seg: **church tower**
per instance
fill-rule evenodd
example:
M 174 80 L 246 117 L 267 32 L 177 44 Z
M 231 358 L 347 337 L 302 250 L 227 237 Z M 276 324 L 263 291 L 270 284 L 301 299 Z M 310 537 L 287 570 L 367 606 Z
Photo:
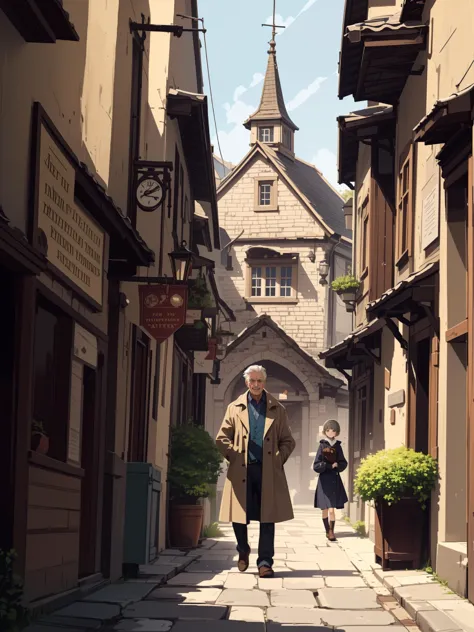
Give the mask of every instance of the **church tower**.
M 274 16 L 272 38 L 268 53 L 269 57 L 260 104 L 257 110 L 245 121 L 244 126 L 251 131 L 251 146 L 258 142 L 269 145 L 291 157 L 294 157 L 294 133 L 299 129 L 291 119 L 286 108 L 281 85 L 276 55 L 276 44 L 275 40 L 276 34 L 275 18 Z

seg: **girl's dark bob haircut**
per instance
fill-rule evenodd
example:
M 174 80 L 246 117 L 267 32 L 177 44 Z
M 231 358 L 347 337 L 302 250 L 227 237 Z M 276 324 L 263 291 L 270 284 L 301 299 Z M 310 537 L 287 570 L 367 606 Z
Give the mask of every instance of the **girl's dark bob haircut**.
M 323 434 L 326 434 L 327 431 L 332 430 L 336 432 L 338 436 L 339 435 L 341 431 L 338 421 L 332 419 L 328 419 L 325 423 L 323 427 Z

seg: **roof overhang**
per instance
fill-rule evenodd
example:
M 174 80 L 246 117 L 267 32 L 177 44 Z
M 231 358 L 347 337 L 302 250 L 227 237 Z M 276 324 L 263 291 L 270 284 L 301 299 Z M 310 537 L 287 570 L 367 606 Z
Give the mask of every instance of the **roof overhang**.
M 400 13 L 394 15 L 376 18 L 348 26 L 345 31 L 343 53 L 341 57 L 341 74 L 339 90 L 339 99 L 352 94 L 356 101 L 375 101 L 393 105 L 397 103 L 419 53 L 425 49 L 428 30 L 428 26 L 418 21 L 404 23 L 400 21 Z
M 401 21 L 404 22 L 416 20 L 421 20 L 423 12 L 426 2 L 426 0 L 404 0 L 401 12 Z
M 342 372 L 347 377 L 346 370 L 352 370 L 355 365 L 363 361 L 368 361 L 380 363 L 380 343 L 378 334 L 384 326 L 385 323 L 383 319 L 377 319 L 369 324 L 358 328 L 343 340 L 339 343 L 321 353 L 319 357 L 325 361 L 326 367 L 336 369 Z
M 255 334 L 263 327 L 268 327 L 278 335 L 291 348 L 301 357 L 318 371 L 323 380 L 325 385 L 334 388 L 339 388 L 343 385 L 343 381 L 332 375 L 325 366 L 300 347 L 297 342 L 286 333 L 269 315 L 263 314 L 255 319 L 244 329 L 239 334 L 227 347 L 227 354 L 233 351 L 240 346 L 240 344 Z
M 427 265 L 419 271 L 412 274 L 393 288 L 384 293 L 379 299 L 368 304 L 367 308 L 367 312 L 371 317 L 386 318 L 395 318 L 408 325 L 414 324 L 405 319 L 405 315 L 413 313 L 422 313 L 435 302 L 436 294 L 436 288 L 434 276 L 439 270 L 439 262 L 434 262 Z
M 338 162 L 339 184 L 348 184 L 355 181 L 359 145 L 360 141 L 370 141 L 374 138 L 386 138 L 394 134 L 396 117 L 392 106 L 384 105 L 378 105 L 366 108 L 338 118 L 339 134 L 339 147 Z
M 474 115 L 474 84 L 467 88 L 448 97 L 437 101 L 430 112 L 420 122 L 414 129 L 415 141 L 422 142 L 429 145 L 436 144 L 443 144 L 449 140 L 465 126 L 471 126 Z
M 47 267 L 47 260 L 44 254 L 40 252 L 30 245 L 25 235 L 17 228 L 9 226 L 9 220 L 0 208 L 0 262 L 15 273 L 37 275 Z
M 346 30 L 350 25 L 360 23 L 367 19 L 368 13 L 369 0 L 346 0 L 344 12 L 341 43 L 341 49 L 339 57 L 339 85 L 338 90 L 339 98 L 344 98 L 341 95 L 343 91 L 343 87 L 346 83 L 350 75 L 350 71 L 351 61 L 350 57 L 352 45 L 345 36 Z
M 188 169 L 194 198 L 199 201 L 210 203 L 213 222 L 213 239 L 215 248 L 220 248 L 220 243 L 217 199 L 212 149 L 209 129 L 207 99 L 205 95 L 191 93 L 176 89 L 170 89 L 167 99 L 167 113 L 170 118 L 177 118 L 186 162 Z
M 62 0 L 0 0 L 0 8 L 5 14 L 26 42 L 43 43 L 54 43 L 58 40 L 79 41 L 79 36 L 74 26 L 70 21 L 68 12 L 64 10 Z

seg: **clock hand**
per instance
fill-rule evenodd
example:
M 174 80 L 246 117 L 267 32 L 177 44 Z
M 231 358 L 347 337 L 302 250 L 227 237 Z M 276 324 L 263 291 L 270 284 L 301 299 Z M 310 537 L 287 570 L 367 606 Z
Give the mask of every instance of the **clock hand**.
M 151 194 L 157 191 L 160 187 L 160 185 L 157 185 L 153 188 L 148 190 L 145 194 L 147 196 L 151 196 Z

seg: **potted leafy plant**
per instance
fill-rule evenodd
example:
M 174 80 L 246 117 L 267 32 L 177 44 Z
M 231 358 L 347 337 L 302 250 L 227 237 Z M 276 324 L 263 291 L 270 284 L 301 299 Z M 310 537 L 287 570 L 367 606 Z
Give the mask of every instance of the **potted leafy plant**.
M 32 423 L 32 427 L 31 446 L 32 450 L 42 454 L 47 455 L 49 448 L 49 438 L 44 429 L 43 423 L 35 420 L 34 419 Z
M 359 288 L 361 284 L 359 280 L 352 274 L 349 274 L 338 277 L 333 280 L 331 285 L 333 290 L 338 294 L 342 296 L 343 300 L 350 300 L 354 300 L 355 295 Z M 345 297 L 347 294 L 347 299 Z
M 423 561 L 425 534 L 428 513 L 427 508 L 433 490 L 438 479 L 438 463 L 433 457 L 404 447 L 380 451 L 363 459 L 356 475 L 354 490 L 365 502 L 374 501 L 376 510 L 376 529 L 375 554 L 384 569 L 401 563 L 403 567 L 420 568 Z
M 216 484 L 221 470 L 222 457 L 216 447 L 214 441 L 204 428 L 189 422 L 171 429 L 171 438 L 170 461 L 168 473 L 168 481 L 170 488 L 170 533 L 173 546 L 184 548 L 197 546 L 202 528 L 203 514 L 203 507 L 199 499 L 210 497 L 211 491 L 211 486 Z
M 28 611 L 23 605 L 23 586 L 21 581 L 14 575 L 13 566 L 16 555 L 14 550 L 6 551 L 0 549 L 0 629 L 3 632 L 19 632 L 28 622 Z
M 200 276 L 189 282 L 188 309 L 204 309 L 212 306 L 213 304 L 212 295 L 208 288 L 204 276 Z

